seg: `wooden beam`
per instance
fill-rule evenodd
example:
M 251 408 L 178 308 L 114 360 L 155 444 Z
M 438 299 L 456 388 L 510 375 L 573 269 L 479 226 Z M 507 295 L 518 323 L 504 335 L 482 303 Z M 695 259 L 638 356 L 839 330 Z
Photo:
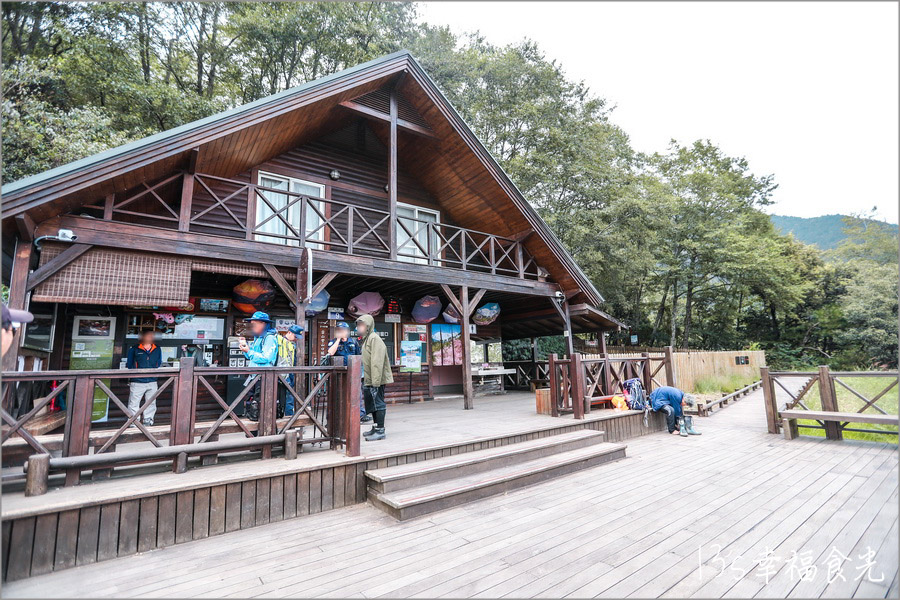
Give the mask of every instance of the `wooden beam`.
M 391 119 L 389 114 L 382 113 L 374 109 L 362 105 L 352 101 L 345 101 L 340 103 L 341 106 L 364 116 L 385 122 L 390 123 Z M 397 124 L 398 128 L 412 134 L 431 139 L 439 139 L 437 135 L 429 129 L 403 119 L 397 118 Z
M 187 168 L 186 172 L 192 175 L 196 173 L 196 170 L 199 159 L 199 155 L 200 151 L 199 147 L 194 147 L 191 151 L 189 155 Z
M 189 232 L 190 225 L 194 184 L 194 175 L 191 171 L 186 171 L 183 176 L 178 226 L 178 230 L 182 232 Z
M 16 224 L 19 234 L 19 238 L 30 243 L 34 240 L 34 233 L 36 226 L 32 218 L 27 213 L 23 213 L 15 217 Z
M 24 309 L 26 298 L 26 285 L 29 272 L 33 245 L 32 241 L 21 239 L 17 240 L 10 276 L 8 306 L 13 309 Z M 14 328 L 12 344 L 8 351 L 2 358 L 2 366 L 5 371 L 14 370 L 17 362 L 22 332 L 22 327 Z
M 472 298 L 470 302 L 470 309 L 469 316 L 471 316 L 477 308 L 477 305 L 487 290 L 481 288 Z
M 262 263 L 262 266 L 281 291 L 292 305 L 296 307 L 296 299 L 297 293 L 294 287 L 290 285 L 281 272 L 274 265 Z
M 94 246 L 88 244 L 74 243 L 48 262 L 28 276 L 25 290 L 30 291 L 69 264 L 84 254 Z
M 115 205 L 115 194 L 111 193 L 106 196 L 104 202 L 104 214 L 103 219 L 106 221 L 111 221 L 113 218 L 113 213 Z
M 444 284 L 440 284 L 441 287 L 445 295 L 454 307 L 461 314 L 463 314 L 463 309 L 461 304 L 459 300 L 448 285 Z
M 467 410 L 474 408 L 474 390 L 472 378 L 471 357 L 471 340 L 469 328 L 469 317 L 470 313 L 469 292 L 468 286 L 463 285 L 460 291 L 461 317 L 460 321 L 462 338 L 463 384 L 464 408 Z
M 390 249 L 390 260 L 397 260 L 397 204 L 398 170 L 397 138 L 398 116 L 398 92 L 395 84 L 391 89 L 390 96 L 389 144 L 388 177 L 389 209 L 390 215 L 388 241 Z
M 306 283 L 308 276 L 308 264 L 306 260 L 302 260 L 300 265 L 296 268 L 296 275 L 295 290 L 296 294 L 295 301 L 295 320 L 297 324 L 302 326 L 305 320 L 305 312 L 307 307 L 306 288 Z M 295 356 L 296 363 L 301 366 L 306 366 L 306 341 L 309 337 L 308 332 L 304 331 L 305 339 L 298 340 L 296 345 L 297 349 Z M 305 377 L 298 374 L 295 378 L 295 389 L 305 391 Z M 304 247 L 300 253 L 304 255 L 310 251 Z
M 535 232 L 533 228 L 529 228 L 519 232 L 505 237 L 513 240 L 519 242 L 523 242 Z
M 309 299 L 311 300 L 314 298 L 327 287 L 327 285 L 340 273 L 334 272 L 328 272 L 314 285 Z

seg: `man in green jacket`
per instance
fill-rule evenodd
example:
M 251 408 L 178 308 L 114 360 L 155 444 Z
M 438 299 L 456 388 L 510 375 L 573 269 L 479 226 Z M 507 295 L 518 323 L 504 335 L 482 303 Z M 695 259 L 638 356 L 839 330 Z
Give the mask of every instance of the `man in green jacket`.
M 390 362 L 384 342 L 374 329 L 374 318 L 367 313 L 358 318 L 356 322 L 357 332 L 361 340 L 363 367 L 363 394 L 367 414 L 374 414 L 375 423 L 370 431 L 364 436 L 367 441 L 373 441 L 386 439 L 384 424 L 386 411 L 384 396 L 385 385 L 393 382 Z

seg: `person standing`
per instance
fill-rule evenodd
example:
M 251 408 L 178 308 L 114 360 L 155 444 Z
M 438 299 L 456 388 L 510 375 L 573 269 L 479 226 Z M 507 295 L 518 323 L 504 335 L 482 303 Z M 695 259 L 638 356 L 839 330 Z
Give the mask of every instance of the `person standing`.
M 255 311 L 251 317 L 244 320 L 248 322 L 254 338 L 249 345 L 245 337 L 241 337 L 239 341 L 239 347 L 248 362 L 248 366 L 263 367 L 275 366 L 278 352 L 277 334 L 272 321 L 267 313 L 260 311 Z M 247 403 L 245 413 L 251 420 L 258 421 L 259 415 L 261 386 L 258 379 L 252 396 Z
M 346 322 L 342 321 L 336 325 L 335 337 L 329 343 L 327 354 L 332 357 L 337 356 L 343 357 L 343 364 L 346 364 L 348 356 L 359 355 L 363 352 L 357 340 L 350 336 L 350 327 Z M 363 396 L 361 393 L 360 400 L 360 418 L 361 422 L 368 422 L 372 421 L 372 417 L 367 413 Z
M 292 367 L 297 366 L 297 349 L 302 337 L 303 327 L 294 323 L 283 335 L 278 338 L 278 354 L 276 366 L 283 367 Z M 286 417 L 294 414 L 294 396 L 287 391 L 282 385 L 279 389 L 279 413 L 283 413 Z M 295 380 L 295 375 L 292 373 L 286 376 L 288 386 L 293 387 Z
M 139 344 L 131 346 L 128 351 L 126 361 L 126 369 L 155 369 L 160 367 L 162 362 L 161 351 L 155 343 L 153 330 L 145 330 L 141 332 Z M 153 377 L 137 377 L 130 380 L 130 388 L 128 404 L 128 408 L 131 414 L 136 413 L 140 408 L 145 398 L 151 398 L 158 391 L 157 378 Z M 144 426 L 153 426 L 156 409 L 156 398 L 144 410 L 141 416 Z M 132 427 L 136 426 L 132 423 Z
M 373 317 L 367 313 L 357 318 L 357 332 L 361 339 L 361 344 L 363 368 L 363 393 L 366 411 L 373 414 L 375 423 L 370 431 L 364 436 L 367 441 L 374 441 L 386 439 L 385 426 L 386 404 L 384 398 L 384 386 L 393 382 L 390 362 L 384 342 L 375 330 Z

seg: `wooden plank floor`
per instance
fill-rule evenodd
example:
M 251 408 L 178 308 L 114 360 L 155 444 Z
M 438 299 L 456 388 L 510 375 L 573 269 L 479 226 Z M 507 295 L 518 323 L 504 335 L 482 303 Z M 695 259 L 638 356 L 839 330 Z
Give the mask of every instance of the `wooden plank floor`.
M 626 597 L 897 597 L 898 580 L 898 457 L 896 445 L 832 441 L 806 437 L 789 442 L 766 432 L 761 393 L 756 393 L 704 419 L 696 419 L 703 436 L 686 438 L 661 433 L 629 440 L 627 459 L 509 493 L 401 523 L 364 504 L 6 584 L 4 597 L 120 596 L 137 597 Z M 834 548 L 847 558 L 841 576 L 828 583 L 828 563 Z M 869 548 L 874 552 L 871 582 L 860 567 Z M 806 560 L 818 567 L 813 576 L 801 581 L 797 573 Z

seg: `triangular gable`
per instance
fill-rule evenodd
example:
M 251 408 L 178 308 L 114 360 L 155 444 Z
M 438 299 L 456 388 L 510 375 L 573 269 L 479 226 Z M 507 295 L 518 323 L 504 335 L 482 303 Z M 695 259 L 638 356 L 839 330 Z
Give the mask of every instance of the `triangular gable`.
M 456 211 L 456 220 L 464 227 L 505 235 L 526 237 L 527 247 L 570 298 L 597 304 L 603 299 L 546 225 L 413 57 L 403 50 L 260 100 L 75 162 L 2 187 L 4 221 L 28 211 L 37 223 L 145 182 L 158 181 L 187 167 L 194 149 L 199 149 L 197 171 L 228 177 L 337 128 L 346 118 L 345 109 L 349 102 L 384 115 L 389 113 L 385 92 L 389 85 L 399 86 L 398 115 L 417 136 L 406 136 L 399 151 L 407 171 L 417 174 L 423 184 L 445 206 Z

